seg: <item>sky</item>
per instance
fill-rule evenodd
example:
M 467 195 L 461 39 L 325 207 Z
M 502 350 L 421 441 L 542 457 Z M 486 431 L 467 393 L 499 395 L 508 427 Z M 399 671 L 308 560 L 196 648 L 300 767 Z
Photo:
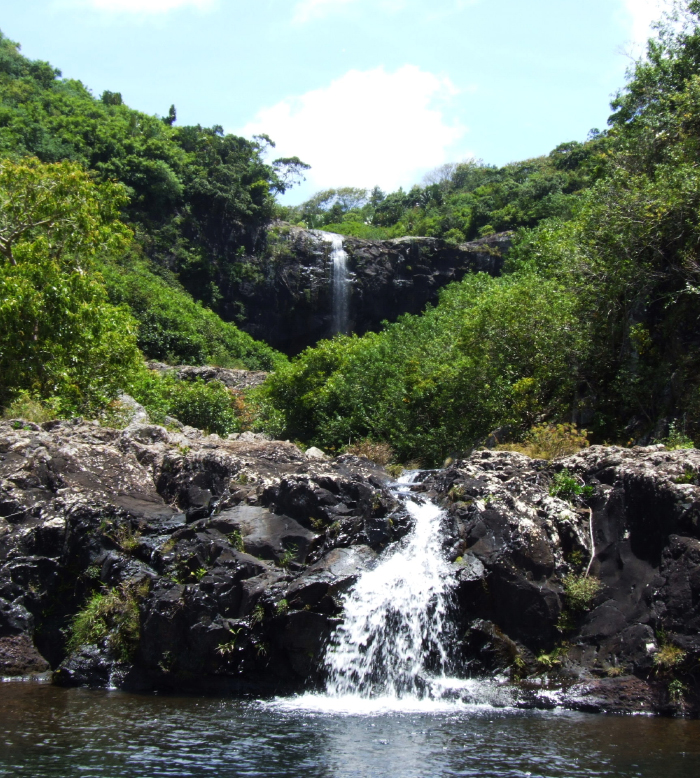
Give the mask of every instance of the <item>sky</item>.
M 131 108 L 163 116 L 174 103 L 179 124 L 221 125 L 227 131 L 249 137 L 264 132 L 277 143 L 272 156 L 297 156 L 312 166 L 305 182 L 284 196 L 287 203 L 299 203 L 320 189 L 345 186 L 391 190 L 416 184 L 434 167 L 472 157 L 497 165 L 545 154 L 562 142 L 585 139 L 590 129 L 606 126 L 611 96 L 624 84 L 625 73 L 650 33 L 650 24 L 661 15 L 663 0 L 359 0 L 0 0 L 0 30 L 21 45 L 25 56 L 49 61 L 67 77 L 80 79 L 96 96 L 107 90 L 120 93 Z

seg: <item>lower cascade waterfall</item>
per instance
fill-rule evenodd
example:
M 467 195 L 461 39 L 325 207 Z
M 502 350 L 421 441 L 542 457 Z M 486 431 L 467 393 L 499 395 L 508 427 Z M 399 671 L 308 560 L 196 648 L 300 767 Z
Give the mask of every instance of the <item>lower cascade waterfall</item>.
M 441 509 L 429 501 L 417 502 L 406 495 L 406 507 L 414 519 L 414 527 L 407 536 L 385 552 L 373 568 L 361 574 L 356 583 L 344 599 L 344 620 L 332 636 L 325 658 L 328 675 L 326 695 L 337 698 L 352 695 L 363 697 L 419 698 L 436 695 L 448 669 L 449 632 L 446 617 L 454 576 L 440 546 Z M 400 479 L 399 486 L 405 492 L 415 473 Z

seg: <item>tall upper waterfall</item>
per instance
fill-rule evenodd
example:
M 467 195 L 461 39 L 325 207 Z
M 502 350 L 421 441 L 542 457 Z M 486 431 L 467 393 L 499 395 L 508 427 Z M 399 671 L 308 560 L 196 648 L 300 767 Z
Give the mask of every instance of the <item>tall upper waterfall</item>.
M 349 281 L 347 265 L 347 254 L 343 247 L 343 237 L 337 234 L 321 232 L 323 238 L 331 244 L 330 258 L 331 262 L 332 306 L 332 334 L 349 334 Z
M 450 593 L 454 580 L 440 546 L 439 534 L 442 511 L 432 502 L 419 503 L 407 497 L 406 506 L 416 522 L 410 534 L 385 553 L 374 568 L 362 574 L 344 600 L 344 620 L 332 637 L 325 658 L 328 671 L 327 694 L 333 697 L 356 695 L 363 697 L 421 697 L 432 694 L 431 686 L 440 679 L 448 668 L 446 614 Z M 409 476 L 402 480 L 406 485 L 411 480 Z

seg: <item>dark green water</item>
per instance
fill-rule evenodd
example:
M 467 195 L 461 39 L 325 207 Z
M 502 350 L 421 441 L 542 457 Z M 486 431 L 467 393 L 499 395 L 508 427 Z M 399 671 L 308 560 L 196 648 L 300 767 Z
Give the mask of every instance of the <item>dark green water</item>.
M 346 714 L 305 710 L 286 703 L 132 695 L 112 691 L 68 690 L 32 683 L 5 683 L 0 685 L 0 775 L 26 778 L 205 776 L 268 776 L 278 778 L 368 778 L 381 775 L 399 778 L 439 778 L 446 776 L 575 778 L 582 776 L 693 778 L 700 776 L 700 722 L 640 717 L 602 716 L 561 712 L 521 711 L 483 707 Z

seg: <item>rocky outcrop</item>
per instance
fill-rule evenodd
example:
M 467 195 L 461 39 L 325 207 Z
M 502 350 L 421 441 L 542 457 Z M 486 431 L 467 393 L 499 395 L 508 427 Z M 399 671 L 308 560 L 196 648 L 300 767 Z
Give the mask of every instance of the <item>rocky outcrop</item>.
M 402 538 L 411 527 L 410 515 L 387 487 L 387 472 L 362 458 L 308 456 L 293 444 L 256 438 L 232 440 L 170 432 L 159 426 L 134 423 L 121 432 L 78 420 L 37 425 L 18 421 L 0 423 L 0 673 L 21 676 L 51 669 L 57 683 L 223 692 L 281 692 L 317 686 L 324 680 L 323 647 L 342 616 L 342 596 L 386 547 Z M 691 715 L 700 712 L 697 679 L 700 655 L 700 452 L 651 447 L 630 449 L 594 447 L 552 464 L 509 452 L 481 451 L 440 471 L 424 471 L 411 489 L 444 505 L 443 548 L 452 565 L 455 585 L 452 607 L 455 671 L 463 675 L 508 677 L 521 705 L 550 706 L 560 704 L 580 710 L 651 711 Z
M 289 354 L 294 354 L 332 334 L 331 243 L 322 233 L 282 224 L 270 233 L 270 252 L 263 257 L 249 257 L 242 260 L 240 278 L 224 293 L 223 312 L 251 335 Z M 437 238 L 409 237 L 379 241 L 344 237 L 344 248 L 348 256 L 350 330 L 359 334 L 378 330 L 384 320 L 394 321 L 402 313 L 419 313 L 430 303 L 436 303 L 440 288 L 473 272 L 500 273 L 504 256 L 510 246 L 511 234 L 503 233 L 460 245 L 453 245 Z
M 385 487 L 387 474 L 364 460 L 348 457 L 329 461 L 307 456 L 294 445 L 257 438 L 222 440 L 215 435 L 171 433 L 156 425 L 132 424 L 121 432 L 78 420 L 38 425 L 19 421 L 0 424 L 0 666 L 4 675 L 23 675 L 52 667 L 59 683 L 105 685 L 109 679 L 132 688 L 186 688 L 191 690 L 296 689 L 317 677 L 320 650 L 339 613 L 338 597 L 381 549 L 404 533 L 408 523 L 386 518 L 398 505 Z M 79 644 L 67 644 L 67 634 L 79 612 L 92 612 L 92 625 Z
M 147 367 L 151 370 L 164 374 L 171 374 L 182 380 L 201 380 L 205 382 L 218 381 L 222 383 L 228 388 L 234 390 L 241 390 L 256 387 L 263 383 L 269 374 L 263 371 L 253 371 L 241 369 L 225 368 L 207 365 L 203 366 L 195 366 L 185 365 L 173 366 L 158 362 L 148 362 Z
M 530 705 L 564 704 L 577 709 L 628 712 L 656 711 L 697 714 L 700 710 L 698 680 L 700 649 L 700 452 L 693 450 L 666 451 L 662 445 L 629 449 L 595 446 L 553 464 L 512 453 L 484 451 L 425 478 L 421 487 L 443 497 L 449 516 L 445 545 L 459 567 L 456 615 L 464 634 L 463 661 L 478 673 L 506 672 L 521 684 Z M 549 495 L 554 474 L 566 470 L 575 486 L 565 499 Z

